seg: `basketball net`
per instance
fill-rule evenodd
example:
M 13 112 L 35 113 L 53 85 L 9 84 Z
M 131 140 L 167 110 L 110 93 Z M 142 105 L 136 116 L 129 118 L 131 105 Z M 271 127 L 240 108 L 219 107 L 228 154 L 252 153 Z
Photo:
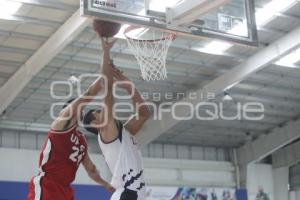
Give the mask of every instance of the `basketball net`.
M 167 76 L 166 63 L 166 59 L 167 53 L 171 43 L 175 38 L 175 34 L 167 32 L 163 32 L 154 30 L 151 30 L 147 28 L 142 28 L 133 26 L 129 26 L 124 33 L 127 40 L 128 45 L 132 52 L 135 56 L 137 60 L 141 70 L 142 78 L 147 81 L 164 80 Z

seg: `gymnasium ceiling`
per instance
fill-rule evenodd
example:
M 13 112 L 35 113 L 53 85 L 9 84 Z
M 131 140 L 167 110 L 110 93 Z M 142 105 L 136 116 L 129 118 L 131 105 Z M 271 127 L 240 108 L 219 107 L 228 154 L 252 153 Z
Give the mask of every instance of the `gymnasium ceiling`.
M 222 120 L 206 121 L 193 120 L 181 122 L 163 134 L 154 142 L 161 143 L 192 144 L 196 145 L 236 147 L 267 133 L 274 128 L 300 116 L 300 68 L 300 62 L 294 64 L 295 68 L 289 68 L 274 64 L 268 65 L 262 70 L 257 72 L 227 91 L 233 97 L 234 101 L 243 103 L 253 101 L 262 102 L 265 107 L 265 119 L 258 121 L 226 121 Z M 259 42 L 259 47 L 255 48 L 235 45 L 220 55 L 216 55 L 194 50 L 190 47 L 204 47 L 211 40 L 195 40 L 179 37 L 174 43 L 169 51 L 167 64 L 168 72 L 168 79 L 164 81 L 152 82 L 144 82 L 141 78 L 137 63 L 129 51 L 125 40 L 119 40 L 113 49 L 112 54 L 116 65 L 123 70 L 126 75 L 135 82 L 138 89 L 143 92 L 168 92 L 179 93 L 198 88 L 205 85 L 211 81 L 227 72 L 234 67 L 244 62 L 251 56 L 278 39 L 282 37 L 300 25 L 300 1 L 283 13 L 276 13 L 276 17 L 258 30 Z M 0 127 L 5 129 L 34 130 L 43 133 L 51 121 L 49 112 L 51 103 L 58 102 L 50 96 L 50 86 L 53 81 L 65 81 L 72 75 L 78 76 L 83 73 L 98 73 L 101 52 L 100 43 L 92 29 L 88 26 L 27 84 L 2 114 L 0 121 Z M 79 0 L 16 0 L 24 3 L 16 14 L 8 20 L 0 17 L 0 86 L 4 85 L 11 77 L 43 44 L 79 8 Z M 229 115 L 237 111 L 233 102 L 226 102 L 225 112 Z M 256 0 L 256 6 L 260 8 L 269 1 Z M 60 94 L 66 94 L 66 88 L 61 87 Z M 222 95 L 215 100 L 222 103 Z M 132 7 L 138 1 L 127 0 L 131 2 Z

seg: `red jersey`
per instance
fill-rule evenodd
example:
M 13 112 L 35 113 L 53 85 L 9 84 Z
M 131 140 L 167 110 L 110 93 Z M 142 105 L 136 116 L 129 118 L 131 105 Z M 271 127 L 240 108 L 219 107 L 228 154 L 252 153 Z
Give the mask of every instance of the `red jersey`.
M 51 193 L 54 193 L 52 197 L 55 197 L 55 195 L 60 195 L 54 192 L 53 183 L 59 187 L 66 188 L 66 193 L 73 193 L 70 187 L 70 185 L 74 180 L 79 166 L 84 157 L 87 153 L 87 143 L 85 138 L 83 134 L 76 130 L 77 126 L 76 124 L 69 129 L 62 132 L 58 132 L 51 130 L 49 132 L 42 151 L 40 155 L 39 165 L 40 169 L 38 176 L 35 176 L 32 181 L 32 196 L 36 197 L 33 199 L 42 199 L 42 198 L 36 198 L 38 195 L 42 195 L 42 190 L 47 190 Z M 44 197 L 47 196 L 43 194 L 43 199 L 48 199 Z M 47 188 L 47 184 L 50 186 Z M 68 195 L 72 197 L 72 194 Z M 48 190 L 53 190 L 53 192 Z

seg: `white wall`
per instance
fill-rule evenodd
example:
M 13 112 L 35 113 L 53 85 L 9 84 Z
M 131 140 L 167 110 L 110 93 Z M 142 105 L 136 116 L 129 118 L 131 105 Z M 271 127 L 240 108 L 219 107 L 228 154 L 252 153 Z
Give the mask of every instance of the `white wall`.
M 256 195 L 260 186 L 264 188 L 264 192 L 268 194 L 271 200 L 275 199 L 274 198 L 273 179 L 273 174 L 272 165 L 262 164 L 249 164 L 247 167 L 247 182 L 248 196 L 248 200 L 255 200 Z
M 296 197 L 296 200 L 300 200 L 300 189 L 296 190 L 295 192 L 296 196 L 295 194 Z
M 169 159 L 145 158 L 144 161 L 145 171 L 145 175 L 147 183 L 153 185 L 165 185 L 172 186 L 176 185 L 191 186 L 213 186 L 228 187 L 232 187 L 236 186 L 235 182 L 234 171 L 235 170 L 232 164 L 228 162 L 212 161 L 201 161 L 183 160 Z
M 156 143 L 152 143 L 142 149 L 143 157 L 160 158 L 179 159 L 200 160 L 222 161 L 228 161 L 230 160 L 229 155 L 229 149 L 221 148 L 207 147 L 193 146 L 182 145 L 164 144 Z
M 290 191 L 289 194 L 289 200 L 297 200 L 296 197 L 296 192 L 294 191 Z
M 288 193 L 289 175 L 289 167 L 284 167 L 280 168 L 274 168 L 273 171 L 274 189 L 274 200 L 279 200 L 288 199 Z
M 142 153 L 144 157 L 157 158 L 183 159 L 194 160 L 201 160 L 224 161 L 230 161 L 230 149 L 226 148 L 203 147 L 197 146 L 167 144 L 151 143 L 142 149 Z M 46 135 L 45 133 L 21 132 L 4 130 L 0 130 L 0 147 L 9 148 L 28 149 L 32 149 L 34 150 L 42 148 Z M 88 133 L 89 152 L 96 153 L 100 153 L 99 147 L 97 143 L 97 138 Z
M 234 176 L 234 168 L 230 162 L 206 161 L 184 160 L 149 158 L 144 158 L 145 173 L 146 181 L 149 185 L 188 186 L 210 186 L 231 187 L 235 187 Z M 0 160 L 2 161 L 0 167 L 0 180 L 15 181 L 23 181 L 28 182 L 32 176 L 38 172 L 38 165 L 39 151 L 35 150 L 0 148 Z M 91 154 L 91 159 L 94 161 L 103 177 L 109 178 L 110 174 L 107 168 L 103 158 L 100 154 Z M 77 175 L 76 183 L 87 184 L 93 184 L 93 182 L 89 179 L 84 171 L 81 167 Z
M 28 182 L 32 177 L 38 173 L 38 167 L 39 151 L 33 150 L 18 149 L 0 148 L 0 160 L 2 161 L 0 167 L 0 180 L 9 181 L 15 181 Z M 95 163 L 103 176 L 108 179 L 110 175 L 105 163 L 101 155 L 91 154 L 91 158 Z M 91 184 L 93 182 L 88 179 L 86 173 L 81 166 L 75 183 Z
M 297 190 L 291 191 L 289 193 L 289 200 L 300 200 L 300 189 L 295 189 Z

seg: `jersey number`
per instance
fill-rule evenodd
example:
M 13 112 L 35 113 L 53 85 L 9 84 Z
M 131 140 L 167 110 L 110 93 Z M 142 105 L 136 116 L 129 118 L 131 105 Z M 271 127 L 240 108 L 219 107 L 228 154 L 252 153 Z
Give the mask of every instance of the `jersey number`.
M 73 146 L 72 148 L 73 152 L 74 153 L 70 154 L 69 159 L 78 164 L 79 164 L 82 159 L 84 155 L 84 152 L 80 152 L 80 150 L 77 146 Z

